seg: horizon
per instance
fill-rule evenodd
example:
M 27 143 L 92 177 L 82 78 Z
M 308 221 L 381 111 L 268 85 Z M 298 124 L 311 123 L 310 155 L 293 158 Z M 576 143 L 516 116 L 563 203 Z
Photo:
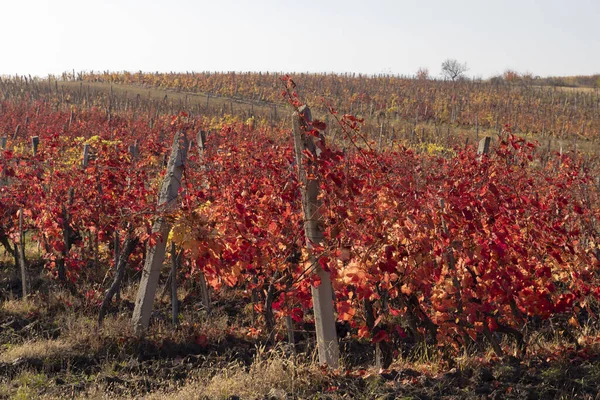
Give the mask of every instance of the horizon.
M 228 74 L 232 73 L 239 74 L 264 74 L 289 75 L 293 78 L 301 74 L 318 75 L 335 75 L 339 76 L 350 75 L 356 75 L 368 78 L 391 77 L 401 79 L 416 79 L 416 73 L 412 74 L 406 74 L 385 72 L 375 73 L 367 73 L 347 71 L 283 71 L 265 70 L 261 71 L 239 70 L 205 71 L 195 70 L 165 71 L 124 70 L 85 70 L 79 71 L 71 69 L 59 73 L 42 75 L 24 74 L 0 74 L 0 78 L 5 78 L 24 77 L 31 76 L 31 78 L 46 79 L 49 77 L 58 78 L 65 74 L 71 76 L 81 73 L 87 74 L 92 73 L 96 74 L 113 73 L 120 74 L 124 73 L 137 74 L 139 73 L 146 74 Z M 488 77 L 474 76 L 468 76 L 468 70 L 461 79 L 472 80 L 476 81 L 479 80 L 484 81 L 503 76 L 504 72 L 516 72 L 520 74 L 530 74 L 526 72 L 523 73 L 515 70 L 508 69 L 500 73 Z M 543 76 L 531 74 L 534 80 L 539 79 L 584 77 L 592 77 L 599 76 L 600 72 L 581 75 L 551 75 Z M 434 81 L 452 81 L 438 74 L 436 75 L 431 75 L 426 79 Z
M 472 79 L 488 79 L 509 70 L 544 77 L 588 76 L 600 73 L 600 40 L 595 23 L 600 14 L 600 3 L 590 0 L 578 0 L 567 4 L 558 0 L 504 1 L 500 4 L 483 4 L 475 0 L 462 0 L 450 4 L 441 0 L 433 0 L 425 5 L 412 0 L 401 1 L 381 0 L 365 5 L 359 0 L 322 2 L 306 0 L 303 8 L 290 6 L 275 0 L 238 1 L 224 0 L 219 2 L 178 0 L 165 4 L 157 0 L 103 0 L 83 5 L 76 0 L 57 0 L 50 4 L 41 0 L 23 0 L 2 5 L 4 14 L 14 16 L 0 25 L 0 34 L 5 40 L 0 76 L 30 75 L 42 78 L 73 71 L 152 72 L 217 72 L 323 73 L 403 76 L 414 76 L 419 68 L 427 68 L 431 78 L 439 78 L 443 60 L 454 59 L 468 65 L 466 76 Z

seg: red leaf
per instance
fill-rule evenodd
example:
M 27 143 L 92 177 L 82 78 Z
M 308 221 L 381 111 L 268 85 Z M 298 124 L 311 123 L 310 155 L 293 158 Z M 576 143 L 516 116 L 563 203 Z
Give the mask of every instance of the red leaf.
M 389 311 L 392 316 L 399 316 L 401 313 L 401 311 L 397 309 L 395 309 L 391 307 L 389 307 Z
M 302 322 L 304 317 L 304 316 L 303 312 L 301 308 L 293 308 L 290 313 L 291 318 L 296 322 Z
M 387 332 L 383 330 L 380 330 L 378 333 L 373 336 L 372 341 L 374 343 L 378 343 L 384 341 L 388 342 L 387 341 L 389 340 L 389 336 Z
M 196 336 L 195 341 L 197 344 L 203 347 L 206 347 L 208 344 L 208 340 L 206 335 L 203 334 L 201 335 Z
M 321 256 L 320 258 L 319 256 L 318 262 L 323 270 L 328 271 L 329 271 L 328 265 L 329 259 L 329 258 L 325 256 Z
M 406 338 L 407 336 L 407 334 L 403 328 L 399 326 L 396 326 L 396 331 L 400 338 Z
M 323 122 L 318 120 L 314 120 L 312 123 L 312 126 L 316 129 L 322 131 L 326 129 L 327 127 L 326 123 Z

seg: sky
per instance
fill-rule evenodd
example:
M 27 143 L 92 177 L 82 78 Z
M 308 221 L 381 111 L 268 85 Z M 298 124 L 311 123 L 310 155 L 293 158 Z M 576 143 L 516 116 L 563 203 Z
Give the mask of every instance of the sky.
M 0 0 L 0 75 L 35 75 L 43 77 L 68 71 L 202 71 L 345 72 L 376 74 L 414 75 L 419 68 L 427 68 L 432 76 L 439 77 L 443 60 L 455 59 L 468 65 L 467 76 L 487 78 L 509 69 L 541 76 L 588 75 L 600 72 L 600 0 L 373 0 L 369 1 L 305 0 L 300 1 L 264 0 Z

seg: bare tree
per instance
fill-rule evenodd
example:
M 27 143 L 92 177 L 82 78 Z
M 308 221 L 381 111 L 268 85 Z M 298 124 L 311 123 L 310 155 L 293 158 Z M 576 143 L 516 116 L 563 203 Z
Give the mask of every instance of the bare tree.
M 417 80 L 426 80 L 430 79 L 429 71 L 428 69 L 424 67 L 420 67 L 417 71 L 415 76 Z
M 467 65 L 459 63 L 456 59 L 446 59 L 442 64 L 442 76 L 453 81 L 460 79 L 463 75 L 468 69 Z

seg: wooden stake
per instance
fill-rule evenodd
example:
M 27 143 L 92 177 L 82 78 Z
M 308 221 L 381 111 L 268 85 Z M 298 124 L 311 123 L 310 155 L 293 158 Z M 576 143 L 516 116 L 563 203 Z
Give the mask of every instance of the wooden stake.
M 177 271 L 178 259 L 175 242 L 171 240 L 171 256 L 172 260 L 171 273 L 171 294 L 172 316 L 172 324 L 174 327 L 178 326 L 178 316 L 179 312 L 178 310 L 177 287 Z
M 39 144 L 39 137 L 37 136 L 33 136 L 31 139 L 32 149 L 32 151 L 34 158 L 37 154 L 37 152 Z
M 307 248 L 309 252 L 311 264 L 315 266 L 315 272 L 319 277 L 322 283 L 317 287 L 311 287 L 313 303 L 319 360 L 319 362 L 333 368 L 339 368 L 339 347 L 337 338 L 331 281 L 329 273 L 323 270 L 318 263 L 316 255 L 313 250 L 313 244 L 320 244 L 325 240 L 319 224 L 320 217 L 318 195 L 319 197 L 319 180 L 315 178 L 309 180 L 308 176 L 316 176 L 317 165 L 312 161 L 308 161 L 308 172 L 304 166 L 303 151 L 308 151 L 317 159 L 317 150 L 312 137 L 307 134 L 307 123 L 311 123 L 312 119 L 310 109 L 304 105 L 299 111 L 293 114 L 293 131 L 295 147 L 296 161 L 298 169 L 299 180 L 302 184 L 302 203 L 304 214 L 304 225 Z
M 291 349 L 295 354 L 295 345 L 294 330 L 294 326 L 292 317 L 288 315 L 287 317 L 286 315 L 286 325 L 288 340 Z
M 27 285 L 26 272 L 25 249 L 25 243 L 23 227 L 23 208 L 20 208 L 19 213 L 19 257 L 19 261 L 21 274 L 22 290 L 22 295 L 24 299 L 27 295 Z
M 199 275 L 199 279 L 202 301 L 203 305 L 208 315 L 212 312 L 211 311 L 210 290 L 209 290 L 204 273 L 200 271 Z
M 144 335 L 149 325 L 157 286 L 166 251 L 166 242 L 170 229 L 170 224 L 162 217 L 158 217 L 153 225 L 152 232 L 159 234 L 155 246 L 148 245 L 144 268 L 135 304 L 132 321 L 134 332 L 138 335 Z M 177 197 L 183 172 L 183 168 L 187 154 L 188 142 L 185 134 L 180 132 L 175 136 L 165 178 L 161 187 L 158 204 L 163 209 L 173 206 L 173 202 Z
M 89 160 L 89 144 L 84 144 L 83 150 L 82 163 L 82 167 L 85 168 L 87 167 Z
M 478 155 L 489 154 L 489 150 L 491 141 L 491 137 L 485 137 L 479 141 L 477 153 Z

